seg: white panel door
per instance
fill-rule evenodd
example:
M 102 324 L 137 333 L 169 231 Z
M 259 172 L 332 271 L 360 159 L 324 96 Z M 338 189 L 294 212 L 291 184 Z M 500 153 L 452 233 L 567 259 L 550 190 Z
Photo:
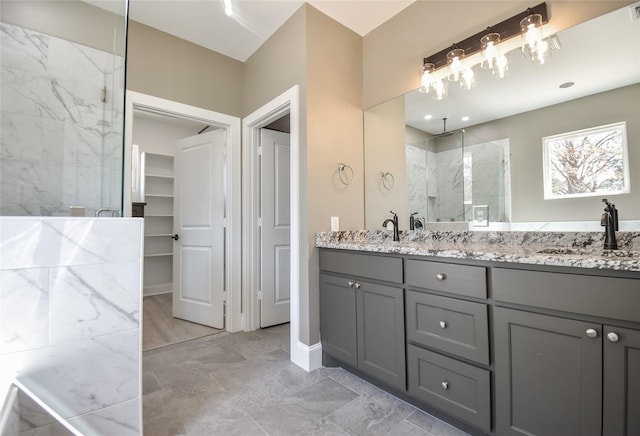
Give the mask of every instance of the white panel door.
M 269 130 L 261 129 L 260 200 L 260 216 L 261 220 L 260 237 L 260 289 L 262 293 L 260 309 L 260 326 L 264 327 L 289 322 L 290 318 L 290 149 L 289 134 Z
M 220 329 L 224 328 L 223 303 L 224 299 L 225 233 L 225 176 L 226 130 L 217 130 L 176 141 L 174 164 L 175 175 L 174 194 L 174 234 L 179 236 L 174 243 L 173 286 L 173 316 L 182 319 Z

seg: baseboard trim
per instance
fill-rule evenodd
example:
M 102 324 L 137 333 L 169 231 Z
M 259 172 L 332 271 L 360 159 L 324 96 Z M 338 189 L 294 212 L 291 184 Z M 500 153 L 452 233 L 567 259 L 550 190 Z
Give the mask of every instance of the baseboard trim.
M 300 342 L 296 342 L 298 343 L 291 347 L 291 361 L 306 371 L 309 372 L 322 367 L 322 352 L 321 343 L 317 343 L 309 346 Z

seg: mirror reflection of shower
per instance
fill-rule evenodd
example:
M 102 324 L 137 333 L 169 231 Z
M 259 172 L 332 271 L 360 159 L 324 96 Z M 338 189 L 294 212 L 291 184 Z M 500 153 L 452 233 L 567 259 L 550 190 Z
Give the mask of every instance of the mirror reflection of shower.
M 425 139 L 411 140 L 411 134 L 406 135 L 410 142 L 406 146 L 406 155 L 408 194 L 408 207 L 411 213 L 417 212 L 416 217 L 427 223 L 442 222 L 468 222 L 473 220 L 474 205 L 488 206 L 488 222 L 509 222 L 510 215 L 509 139 L 490 142 L 462 130 L 451 132 L 446 131 L 446 125 L 442 133 Z
M 2 104 L 1 109 L 2 121 L 0 159 L 1 170 L 0 215 L 25 216 L 122 216 L 124 74 L 124 57 L 119 51 L 116 37 L 123 34 L 124 24 L 114 28 L 112 40 L 104 44 L 112 50 L 100 49 L 16 24 L 20 19 L 19 15 L 3 14 L 1 25 Z M 92 7 L 79 1 L 77 6 L 85 13 Z

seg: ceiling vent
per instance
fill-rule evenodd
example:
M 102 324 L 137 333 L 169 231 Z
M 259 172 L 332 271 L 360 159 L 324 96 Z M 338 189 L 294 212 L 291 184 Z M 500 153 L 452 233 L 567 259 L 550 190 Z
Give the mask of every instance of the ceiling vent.
M 634 4 L 629 6 L 629 10 L 631 17 L 632 22 L 639 21 L 640 19 L 640 2 Z

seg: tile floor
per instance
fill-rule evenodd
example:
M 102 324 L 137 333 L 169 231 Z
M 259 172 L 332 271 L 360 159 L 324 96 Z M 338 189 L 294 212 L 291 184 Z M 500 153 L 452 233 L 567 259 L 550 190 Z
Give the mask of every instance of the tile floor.
M 144 431 L 145 436 L 184 435 L 344 435 L 463 435 L 466 434 L 400 400 L 342 369 L 336 368 L 324 368 L 308 373 L 289 362 L 289 324 L 249 333 L 223 333 L 145 352 L 143 360 L 143 397 Z

